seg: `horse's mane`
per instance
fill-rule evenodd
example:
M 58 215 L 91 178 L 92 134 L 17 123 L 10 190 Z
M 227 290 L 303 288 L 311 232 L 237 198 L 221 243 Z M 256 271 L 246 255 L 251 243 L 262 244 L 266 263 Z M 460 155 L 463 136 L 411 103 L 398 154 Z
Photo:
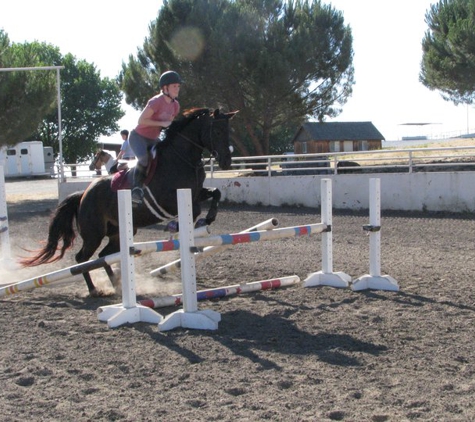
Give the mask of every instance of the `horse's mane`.
M 210 109 L 206 108 L 192 108 L 186 110 L 170 124 L 171 125 L 164 130 L 164 136 L 163 141 L 159 144 L 164 144 L 168 143 L 180 132 L 192 121 L 197 118 L 201 116 L 210 114 Z

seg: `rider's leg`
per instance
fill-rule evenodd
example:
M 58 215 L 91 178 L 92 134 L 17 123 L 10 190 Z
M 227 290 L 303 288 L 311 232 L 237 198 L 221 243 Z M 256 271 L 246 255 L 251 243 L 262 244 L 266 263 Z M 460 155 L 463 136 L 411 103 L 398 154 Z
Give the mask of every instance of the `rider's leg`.
M 148 157 L 147 140 L 138 134 L 133 130 L 129 137 L 129 144 L 133 150 L 138 160 L 136 166 L 134 170 L 133 185 L 132 190 L 132 202 L 136 204 L 142 203 L 143 195 L 143 184 L 146 177 L 146 170 L 148 163 Z
M 134 172 L 133 182 L 132 195 L 132 202 L 136 204 L 141 204 L 144 196 L 143 189 L 143 184 L 145 180 L 146 176 L 146 168 L 139 163 L 137 163 Z

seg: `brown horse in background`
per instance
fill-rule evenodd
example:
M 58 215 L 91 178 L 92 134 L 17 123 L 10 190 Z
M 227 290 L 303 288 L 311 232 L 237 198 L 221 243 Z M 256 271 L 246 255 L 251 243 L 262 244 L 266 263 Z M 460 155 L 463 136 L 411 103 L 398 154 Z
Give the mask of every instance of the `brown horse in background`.
M 95 155 L 89 167 L 90 171 L 96 171 L 96 175 L 101 175 L 102 169 L 104 165 L 109 175 L 114 172 L 110 170 L 114 167 L 116 161 L 111 154 L 101 149 L 99 149 Z

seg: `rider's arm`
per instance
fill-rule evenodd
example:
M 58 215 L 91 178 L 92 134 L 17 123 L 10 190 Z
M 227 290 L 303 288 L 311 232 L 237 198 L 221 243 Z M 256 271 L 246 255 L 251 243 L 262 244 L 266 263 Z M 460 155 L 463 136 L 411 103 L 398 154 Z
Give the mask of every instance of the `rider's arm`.
M 171 123 L 171 121 L 157 121 L 152 119 L 153 113 L 154 115 L 154 110 L 149 106 L 147 106 L 142 112 L 140 116 L 138 121 L 139 125 L 151 126 L 168 127 Z

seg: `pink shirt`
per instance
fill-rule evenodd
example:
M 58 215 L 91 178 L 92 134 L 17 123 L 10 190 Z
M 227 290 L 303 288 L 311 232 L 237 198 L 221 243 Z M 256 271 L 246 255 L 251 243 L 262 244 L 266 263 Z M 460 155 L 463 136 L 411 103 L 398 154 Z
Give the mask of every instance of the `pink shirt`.
M 162 93 L 155 96 L 148 101 L 147 106 L 152 108 L 154 112 L 150 119 L 157 121 L 172 121 L 180 111 L 180 106 L 177 100 L 170 103 L 166 102 L 166 98 Z M 137 133 L 146 138 L 156 140 L 160 134 L 162 127 L 156 126 L 149 126 L 140 124 L 134 129 Z

